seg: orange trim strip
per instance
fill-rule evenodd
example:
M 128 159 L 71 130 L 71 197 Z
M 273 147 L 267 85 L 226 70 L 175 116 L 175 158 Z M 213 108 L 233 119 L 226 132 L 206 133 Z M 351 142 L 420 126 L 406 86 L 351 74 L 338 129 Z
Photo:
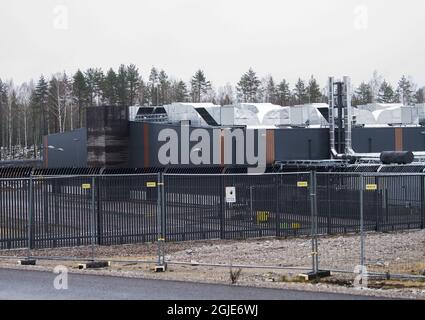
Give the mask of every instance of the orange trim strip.
M 395 128 L 395 151 L 403 151 L 403 129 L 401 128 Z
M 266 137 L 266 163 L 269 164 L 269 165 L 274 163 L 275 159 L 275 134 L 274 130 L 267 130 Z

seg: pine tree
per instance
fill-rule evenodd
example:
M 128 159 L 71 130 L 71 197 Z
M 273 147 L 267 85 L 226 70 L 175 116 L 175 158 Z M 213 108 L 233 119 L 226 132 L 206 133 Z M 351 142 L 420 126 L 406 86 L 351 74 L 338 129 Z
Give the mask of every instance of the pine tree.
M 362 82 L 358 88 L 355 93 L 355 105 L 365 105 L 371 103 L 372 103 L 373 97 L 372 90 L 369 83 Z
M 129 93 L 128 102 L 130 106 L 134 105 L 136 102 L 136 98 L 138 94 L 140 87 L 141 81 L 138 69 L 134 64 L 132 64 L 127 67 L 127 75 L 128 87 Z
M 164 70 L 161 70 L 158 76 L 159 88 L 159 105 L 162 105 L 171 103 L 170 96 L 170 88 L 171 84 L 169 80 L 168 81 L 168 76 L 165 72 Z
M 118 105 L 123 106 L 128 106 L 129 102 L 129 91 L 128 74 L 127 69 L 124 65 L 120 65 L 120 66 L 118 70 L 116 83 L 117 101 Z
M 89 99 L 88 94 L 88 90 L 86 80 L 83 73 L 79 70 L 78 70 L 73 77 L 73 91 L 74 101 L 76 102 L 78 109 L 78 117 L 79 127 L 83 127 L 84 123 L 85 116 L 84 115 L 83 110 L 87 105 L 87 103 Z
M 421 104 L 425 103 L 425 87 L 418 89 L 415 95 L 415 99 L 416 103 Z
M 174 101 L 177 102 L 187 102 L 189 94 L 186 84 L 184 81 L 181 80 L 176 83 L 175 82 L 174 95 Z
M 398 86 L 396 94 L 397 101 L 404 104 L 405 105 L 410 105 L 414 103 L 415 93 L 414 84 L 413 86 L 412 82 L 403 75 L 398 84 Z
M 250 68 L 247 73 L 243 74 L 240 80 L 237 85 L 237 90 L 239 99 L 243 102 L 257 102 L 260 88 L 261 82 L 257 77 L 256 73 Z
M 159 104 L 159 97 L 158 82 L 158 78 L 159 74 L 156 68 L 152 67 L 149 78 L 149 90 L 147 93 L 150 101 L 149 105 L 154 105 L 154 106 Z
M 278 104 L 282 106 L 289 106 L 291 103 L 291 92 L 289 86 L 289 84 L 284 78 L 281 83 L 278 86 L 277 92 L 278 98 Z
M 102 86 L 104 78 L 104 75 L 102 69 L 96 68 L 97 69 L 91 68 L 89 68 L 85 73 L 85 80 L 86 82 L 90 106 L 97 105 L 99 105 L 102 101 Z
M 49 95 L 48 84 L 45 79 L 43 75 L 42 75 L 39 80 L 36 86 L 35 90 L 37 107 L 39 111 L 40 118 L 40 122 L 41 134 L 45 135 L 49 134 L 49 114 L 47 109 L 48 107 L 48 99 Z M 39 141 L 41 142 L 41 136 Z
M 201 102 L 202 96 L 203 94 L 207 94 L 210 89 L 211 89 L 211 84 L 209 80 L 208 82 L 202 70 L 198 70 L 192 78 L 191 83 L 191 90 L 192 100 L 195 104 Z
M 277 103 L 277 89 L 274 80 L 272 76 L 269 76 L 266 80 L 266 84 L 264 90 L 264 102 L 273 104 Z
M 49 89 L 48 100 L 48 108 L 49 112 L 52 116 L 50 125 L 49 132 L 60 132 L 60 125 L 59 120 L 61 114 L 60 110 L 61 108 L 60 87 L 59 79 L 53 75 L 49 82 L 49 86 L 48 91 Z
M 105 101 L 107 104 L 112 106 L 117 104 L 117 76 L 115 72 L 112 68 L 110 68 L 107 73 L 102 85 L 103 97 Z
M 395 98 L 395 95 L 393 87 L 385 80 L 384 80 L 379 90 L 378 97 L 377 101 L 380 103 L 393 103 Z
M 137 104 L 142 106 L 144 105 L 148 105 L 149 101 L 148 100 L 148 88 L 144 81 L 141 79 L 140 78 L 140 83 L 137 94 Z
M 149 81 L 150 82 L 154 84 L 156 84 L 158 82 L 158 78 L 159 74 L 156 68 L 154 67 L 152 67 L 150 72 Z
M 315 78 L 312 76 L 311 75 L 307 89 L 306 88 L 307 92 L 309 103 L 317 103 L 321 102 L 322 98 L 322 95 L 320 87 L 317 82 Z
M 306 89 L 304 81 L 299 78 L 295 86 L 294 91 L 294 97 L 296 101 L 296 103 L 301 105 L 302 104 L 308 103 L 308 99 L 309 99 L 307 88 Z

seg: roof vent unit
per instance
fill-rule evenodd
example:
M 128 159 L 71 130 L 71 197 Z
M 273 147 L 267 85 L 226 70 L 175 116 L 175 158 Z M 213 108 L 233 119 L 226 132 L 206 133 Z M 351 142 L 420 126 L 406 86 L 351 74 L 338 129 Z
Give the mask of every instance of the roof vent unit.
M 211 124 L 218 124 L 219 120 L 218 112 L 220 107 L 211 103 L 171 103 L 173 104 L 165 105 L 164 107 L 171 123 L 179 123 L 185 120 L 190 120 L 193 127 L 207 127 Z
M 162 107 L 139 107 L 139 109 L 137 113 L 134 118 L 134 121 L 139 122 L 164 123 L 166 123 L 169 121 L 168 116 L 164 108 Z
M 329 107 L 327 104 L 317 103 L 318 104 L 313 104 L 297 105 L 290 108 L 290 114 L 291 124 L 294 126 L 313 126 L 311 125 L 328 126 L 329 111 Z M 324 111 L 325 108 L 328 111 Z

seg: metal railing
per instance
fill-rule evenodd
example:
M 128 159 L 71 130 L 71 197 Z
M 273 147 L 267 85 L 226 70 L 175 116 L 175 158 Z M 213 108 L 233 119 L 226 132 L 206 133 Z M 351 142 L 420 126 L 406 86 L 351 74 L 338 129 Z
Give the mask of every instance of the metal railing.
M 424 228 L 425 214 L 425 174 L 327 173 L 301 172 L 295 173 L 238 174 L 182 174 L 162 173 L 152 174 L 56 176 L 0 179 L 0 249 L 28 248 L 30 257 L 32 250 L 51 248 L 92 246 L 92 259 L 95 260 L 95 246 L 102 246 L 154 242 L 158 244 L 158 264 L 165 264 L 164 250 L 165 242 L 217 239 L 242 239 L 266 237 L 286 238 L 304 236 L 311 242 L 311 248 L 306 247 L 297 253 L 302 256 L 300 268 L 310 268 L 314 273 L 322 268 L 350 272 L 356 267 L 378 259 L 374 257 L 373 245 L 368 239 L 370 231 L 392 231 Z M 326 248 L 328 239 L 323 235 L 337 235 L 350 233 L 356 248 L 355 252 L 342 244 L 340 261 L 329 261 L 336 258 L 329 255 Z M 311 264 L 306 261 L 305 257 L 309 257 Z

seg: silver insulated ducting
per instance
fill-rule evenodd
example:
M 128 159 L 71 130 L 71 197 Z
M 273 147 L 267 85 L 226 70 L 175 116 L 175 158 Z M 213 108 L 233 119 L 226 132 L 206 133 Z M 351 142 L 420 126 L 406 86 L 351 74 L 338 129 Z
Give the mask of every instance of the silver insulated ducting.
M 354 157 L 358 156 L 354 151 L 352 147 L 352 130 L 353 112 L 351 102 L 351 82 L 349 77 L 344 77 L 342 82 L 340 81 L 335 81 L 333 77 L 330 77 L 328 85 L 329 99 L 329 127 L 330 147 L 330 151 L 332 158 Z M 336 129 L 335 122 L 335 113 L 338 112 L 338 149 L 336 144 L 335 129 Z M 342 132 L 344 133 L 343 138 L 342 137 Z M 344 148 L 341 148 L 343 144 Z

